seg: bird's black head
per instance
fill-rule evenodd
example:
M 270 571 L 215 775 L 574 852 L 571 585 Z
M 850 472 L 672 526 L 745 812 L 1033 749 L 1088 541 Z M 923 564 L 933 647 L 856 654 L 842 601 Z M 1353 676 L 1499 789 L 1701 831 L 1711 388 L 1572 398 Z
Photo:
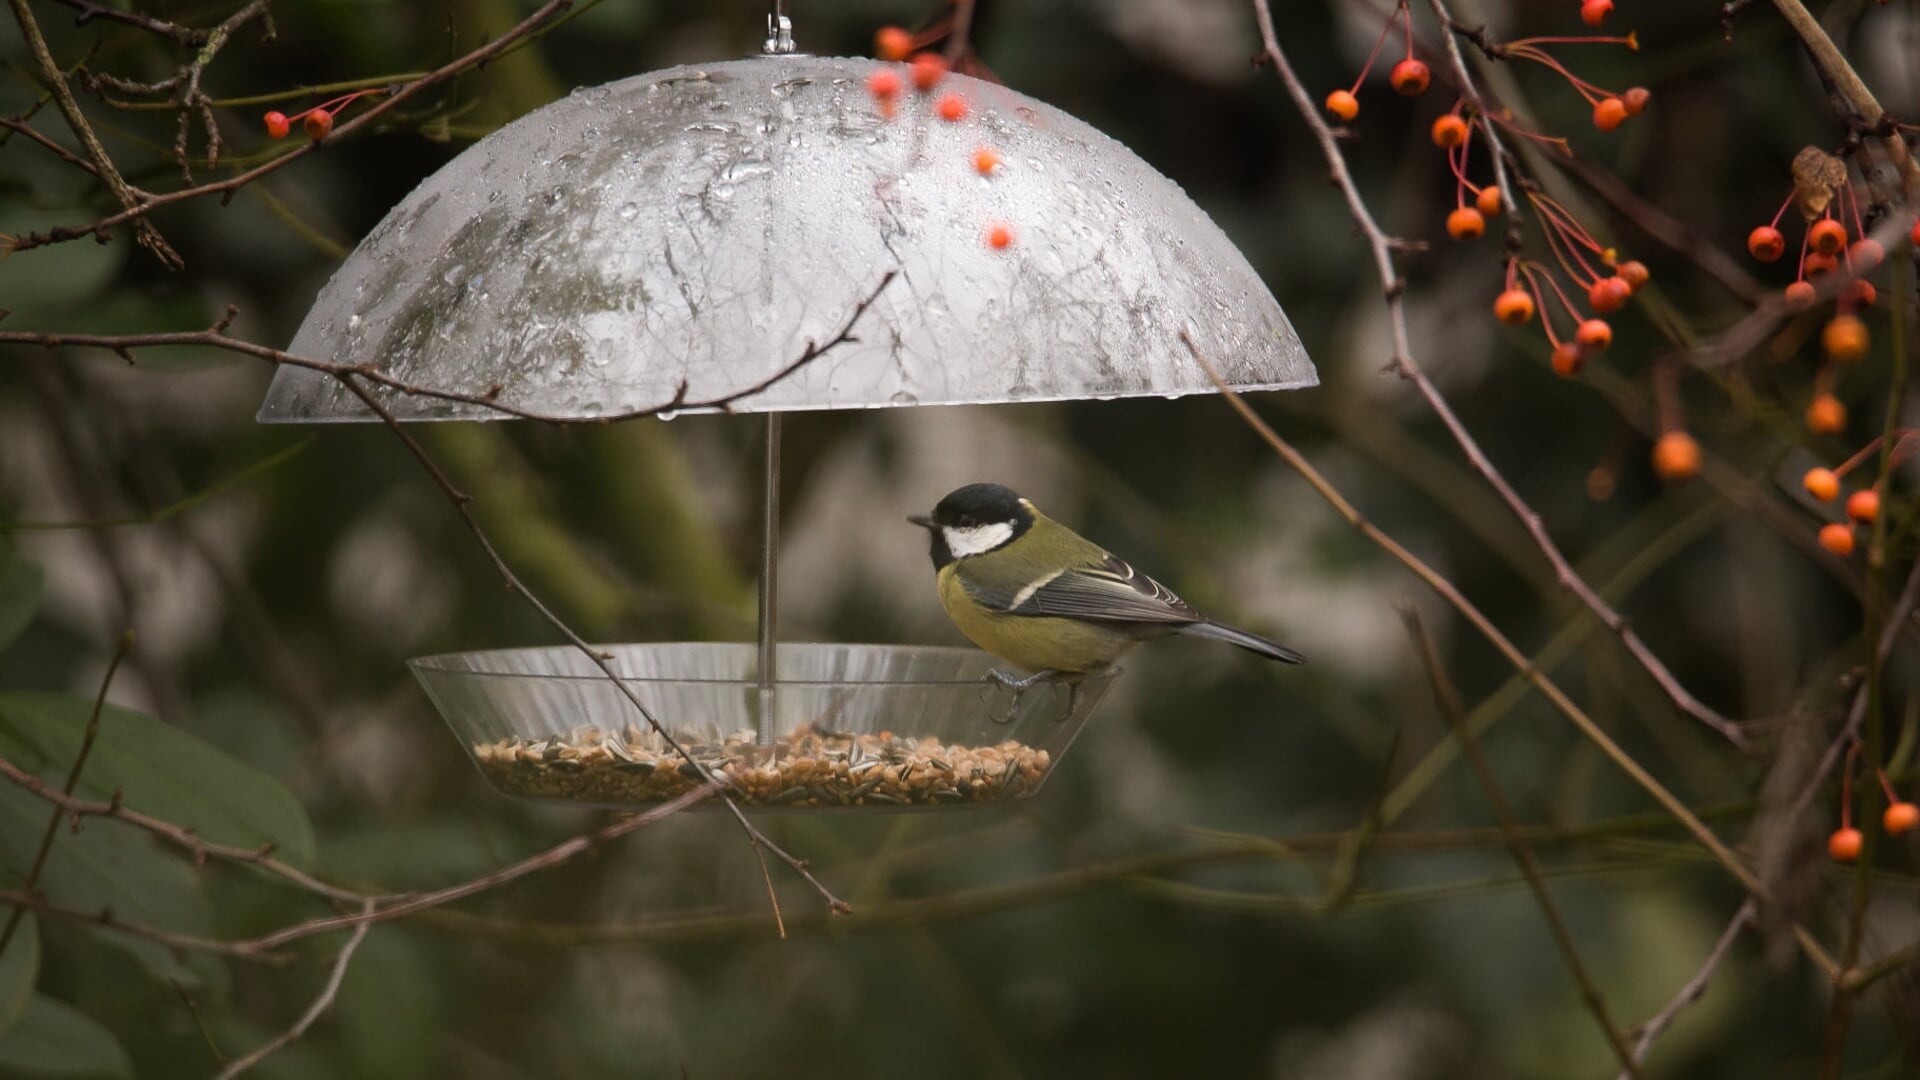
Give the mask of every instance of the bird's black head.
M 915 515 L 908 519 L 928 530 L 931 538 L 930 555 L 937 570 L 956 560 L 998 549 L 1018 538 L 1032 526 L 1035 516 L 1031 504 L 1011 490 L 998 484 L 976 483 L 957 488 L 940 501 L 931 515 Z

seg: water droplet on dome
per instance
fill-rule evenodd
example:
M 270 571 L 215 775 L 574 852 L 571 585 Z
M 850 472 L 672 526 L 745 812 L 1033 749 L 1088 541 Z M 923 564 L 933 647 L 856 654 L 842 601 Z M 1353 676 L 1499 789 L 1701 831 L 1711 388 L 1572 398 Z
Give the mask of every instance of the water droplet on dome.
M 903 390 L 896 392 L 890 396 L 889 400 L 893 405 L 906 406 L 918 405 L 919 401 L 916 395 Z
M 638 205 L 632 202 L 626 202 L 619 208 L 618 215 L 622 220 L 631 221 L 638 215 L 639 211 Z

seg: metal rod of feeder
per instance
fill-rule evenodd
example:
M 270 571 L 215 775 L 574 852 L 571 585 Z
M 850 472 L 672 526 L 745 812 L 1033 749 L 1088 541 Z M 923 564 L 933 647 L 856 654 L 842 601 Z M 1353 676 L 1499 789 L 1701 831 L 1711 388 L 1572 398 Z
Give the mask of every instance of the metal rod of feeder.
M 762 564 L 759 585 L 758 623 L 758 698 L 757 737 L 760 745 L 771 745 L 775 737 L 773 699 L 776 671 L 777 573 L 779 538 L 781 413 L 767 412 L 765 434 Z

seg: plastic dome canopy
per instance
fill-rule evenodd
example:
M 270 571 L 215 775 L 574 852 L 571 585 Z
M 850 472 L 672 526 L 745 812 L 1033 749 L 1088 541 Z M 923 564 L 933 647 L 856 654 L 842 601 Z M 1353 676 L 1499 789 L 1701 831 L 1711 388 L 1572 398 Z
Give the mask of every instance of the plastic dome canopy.
M 1317 375 L 1286 315 L 1232 243 L 1180 189 L 1118 143 L 1065 113 L 1001 86 L 950 74 L 940 90 L 964 95 L 970 112 L 957 124 L 934 116 L 933 95 L 902 94 L 896 116 L 885 119 L 865 86 L 872 60 L 776 56 L 683 67 L 580 90 L 489 135 L 423 182 L 376 227 L 325 286 L 289 349 L 296 354 L 373 365 L 404 382 L 474 394 L 537 413 L 581 419 L 669 402 L 684 381 L 687 401 L 717 398 L 768 379 L 814 342 L 830 340 L 889 268 L 900 271 L 843 344 L 730 410 L 746 412 L 1098 398 L 1211 391 L 1214 387 L 1178 338 L 1183 328 L 1232 386 L 1256 391 L 1316 385 Z M 327 373 L 283 365 L 259 414 L 266 423 L 374 419 L 372 412 Z M 376 390 L 400 419 L 490 419 L 502 415 L 480 406 Z M 989 177 L 977 172 L 973 155 L 987 146 L 1002 158 Z M 1013 230 L 1014 243 L 996 250 L 984 238 L 997 222 Z

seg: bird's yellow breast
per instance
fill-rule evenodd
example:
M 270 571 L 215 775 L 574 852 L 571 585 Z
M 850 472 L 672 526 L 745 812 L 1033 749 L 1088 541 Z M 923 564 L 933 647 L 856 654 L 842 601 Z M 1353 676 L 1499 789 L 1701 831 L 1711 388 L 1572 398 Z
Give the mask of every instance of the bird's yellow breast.
M 937 578 L 938 595 L 949 617 L 966 637 L 991 654 L 1029 672 L 1049 670 L 1065 674 L 1082 673 L 1107 668 L 1140 640 L 1120 627 L 1066 618 L 1006 615 L 989 609 L 971 600 L 956 573 L 954 563 L 940 569 Z

